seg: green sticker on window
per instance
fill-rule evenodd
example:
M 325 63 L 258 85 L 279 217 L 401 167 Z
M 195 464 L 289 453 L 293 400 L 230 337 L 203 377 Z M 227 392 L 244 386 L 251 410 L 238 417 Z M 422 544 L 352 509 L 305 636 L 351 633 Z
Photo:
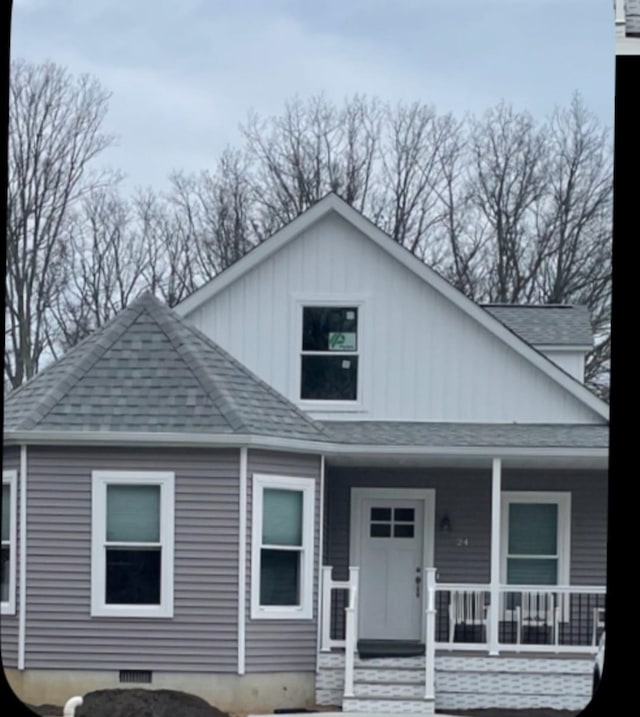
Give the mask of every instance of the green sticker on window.
M 334 351 L 355 351 L 357 346 L 356 341 L 356 332 L 329 332 L 328 336 L 329 342 L 329 350 Z

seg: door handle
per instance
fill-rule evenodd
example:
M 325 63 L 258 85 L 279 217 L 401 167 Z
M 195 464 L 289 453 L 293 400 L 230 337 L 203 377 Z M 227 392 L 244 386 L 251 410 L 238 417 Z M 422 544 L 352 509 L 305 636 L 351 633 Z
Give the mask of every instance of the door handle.
M 416 597 L 419 598 L 420 596 L 420 591 L 421 583 L 422 581 L 420 576 L 419 575 L 415 577 L 416 591 Z

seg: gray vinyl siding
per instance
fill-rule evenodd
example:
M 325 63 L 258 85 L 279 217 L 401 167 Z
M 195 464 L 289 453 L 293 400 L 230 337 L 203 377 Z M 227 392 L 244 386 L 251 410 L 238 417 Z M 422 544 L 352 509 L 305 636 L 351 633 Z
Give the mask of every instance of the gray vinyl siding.
M 526 471 L 504 470 L 502 484 L 503 490 L 571 491 L 571 532 L 570 583 L 577 585 L 604 585 L 606 580 L 607 510 L 608 491 L 607 486 L 607 473 L 603 471 Z
M 349 554 L 350 493 L 352 487 L 435 488 L 435 519 L 437 525 L 445 511 L 449 514 L 453 529 L 449 534 L 435 530 L 434 563 L 438 570 L 438 580 L 442 582 L 489 582 L 491 479 L 490 469 L 445 469 L 427 468 L 419 469 L 330 467 L 326 472 L 327 508 L 325 512 L 326 549 L 324 555 L 324 564 L 335 566 L 334 577 L 345 580 L 348 575 Z M 468 538 L 468 546 L 458 547 L 455 542 L 461 537 Z
M 16 555 L 16 578 L 15 613 L 11 615 L 0 615 L 0 628 L 2 664 L 6 667 L 17 667 L 18 650 L 19 612 L 19 583 L 20 577 L 18 568 L 21 544 L 19 516 L 20 512 L 20 495 L 19 491 L 20 473 L 20 449 L 16 447 L 5 447 L 3 451 L 3 470 L 16 470 L 16 487 L 17 496 L 15 521 L 16 519 L 16 536 L 17 540 Z
M 236 672 L 237 666 L 237 630 L 239 450 L 194 449 L 51 448 L 35 447 L 29 449 L 28 500 L 29 542 L 26 668 L 140 669 L 186 671 Z M 91 472 L 99 469 L 175 471 L 175 493 L 174 617 L 169 619 L 90 617 L 91 553 Z
M 352 487 L 434 488 L 436 492 L 434 562 L 440 582 L 470 582 L 489 583 L 490 577 L 491 469 L 400 469 L 328 467 L 326 473 L 327 507 L 325 511 L 325 540 L 324 565 L 333 565 L 336 579 L 346 579 L 349 556 L 350 491 Z M 571 491 L 571 538 L 570 579 L 573 584 L 604 585 L 606 576 L 607 476 L 604 471 L 519 471 L 504 469 L 502 481 L 503 490 Z M 437 528 L 444 512 L 450 516 L 452 530 L 444 533 Z M 458 545 L 459 538 L 466 538 L 468 545 Z
M 246 636 L 246 672 L 305 671 L 314 671 L 316 666 L 317 632 L 317 581 L 319 546 L 319 520 L 321 500 L 320 489 L 320 457 L 300 454 L 287 454 L 268 451 L 250 450 L 248 454 L 247 509 Z M 314 525 L 313 616 L 312 620 L 251 620 L 251 574 L 252 520 L 252 473 L 311 478 L 316 479 Z

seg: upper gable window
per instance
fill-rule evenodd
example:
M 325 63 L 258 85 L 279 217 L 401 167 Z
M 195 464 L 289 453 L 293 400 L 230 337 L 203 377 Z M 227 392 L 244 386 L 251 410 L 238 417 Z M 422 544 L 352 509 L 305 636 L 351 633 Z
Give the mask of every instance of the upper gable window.
M 300 398 L 304 400 L 353 401 L 358 400 L 358 365 L 359 357 L 358 306 L 303 306 Z

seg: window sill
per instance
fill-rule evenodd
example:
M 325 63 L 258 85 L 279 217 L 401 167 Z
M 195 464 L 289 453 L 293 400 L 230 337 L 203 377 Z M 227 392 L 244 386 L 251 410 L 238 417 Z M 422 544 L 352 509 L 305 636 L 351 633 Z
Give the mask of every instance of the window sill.
M 15 606 L 11 601 L 6 603 L 0 603 L 0 615 L 16 616 L 16 611 Z
M 102 605 L 93 607 L 91 611 L 91 617 L 128 618 L 148 618 L 152 619 L 163 618 L 173 618 L 173 606 L 134 606 L 130 605 L 114 606 L 108 606 Z
M 304 411 L 322 412 L 363 413 L 367 410 L 361 401 L 308 400 L 302 399 L 298 399 L 297 406 Z
M 285 620 L 289 621 L 296 620 L 312 620 L 312 614 L 311 608 L 265 607 L 257 607 L 253 606 L 251 613 L 251 620 Z

